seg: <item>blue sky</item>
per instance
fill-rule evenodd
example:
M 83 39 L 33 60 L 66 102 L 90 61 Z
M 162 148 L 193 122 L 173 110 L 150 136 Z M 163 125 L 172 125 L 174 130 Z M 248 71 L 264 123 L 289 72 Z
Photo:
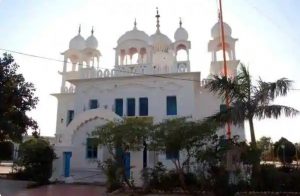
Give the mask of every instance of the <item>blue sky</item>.
M 189 33 L 189 38 L 192 43 L 191 56 L 191 66 L 193 71 L 201 71 L 203 77 L 208 74 L 211 56 L 207 51 L 207 44 L 210 38 L 210 30 L 217 20 L 217 0 L 176 0 L 172 1 L 164 0 L 112 0 L 108 1 L 84 0 L 61 1 L 55 0 L 50 1 L 22 0 L 0 0 L 0 48 L 64 60 L 60 53 L 68 48 L 69 40 L 77 34 L 78 25 L 82 24 L 82 36 L 89 37 L 92 25 L 99 42 L 99 48 L 103 56 L 100 62 L 101 67 L 113 68 L 114 54 L 113 49 L 116 45 L 117 39 L 125 32 L 132 29 L 134 18 L 137 18 L 138 28 L 149 34 L 155 33 L 155 7 L 158 6 L 161 14 L 161 30 L 172 39 L 175 31 L 178 26 L 178 18 L 182 17 L 184 26 Z M 300 43 L 300 14 L 297 10 L 300 6 L 299 0 L 223 0 L 224 19 L 232 28 L 233 36 L 239 39 L 236 46 L 237 57 L 248 66 L 254 80 L 261 76 L 264 80 L 271 81 L 283 77 L 287 77 L 295 81 L 294 87 L 300 89 L 300 51 L 298 47 Z M 62 63 L 13 54 L 20 67 L 20 71 L 28 81 L 33 82 L 37 89 L 37 95 L 40 100 L 36 110 L 28 113 L 37 120 L 43 135 L 53 135 L 55 131 L 56 111 L 56 99 L 49 94 L 59 92 L 61 80 L 57 71 L 62 69 Z M 254 123 L 258 138 L 263 135 L 270 136 L 275 140 L 283 136 L 294 142 L 300 142 L 299 117 L 289 119 L 283 118 L 276 120 L 265 120 Z M 287 98 L 279 99 L 276 103 L 290 105 L 300 110 L 300 91 L 292 91 Z

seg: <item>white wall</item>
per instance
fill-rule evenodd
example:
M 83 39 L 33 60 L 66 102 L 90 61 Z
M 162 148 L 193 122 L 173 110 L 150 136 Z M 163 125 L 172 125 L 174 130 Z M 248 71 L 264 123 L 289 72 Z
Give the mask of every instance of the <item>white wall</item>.
M 123 98 L 123 111 L 125 116 L 127 112 L 127 98 L 135 98 L 136 108 L 136 116 L 139 116 L 139 97 L 148 97 L 148 104 L 149 116 L 153 116 L 155 121 L 160 121 L 167 118 L 166 111 L 166 96 L 177 96 L 177 116 L 191 116 L 195 115 L 195 109 L 194 104 L 196 101 L 195 99 L 194 82 L 182 80 L 177 80 L 153 77 L 134 77 L 136 78 L 126 77 L 122 78 L 118 77 L 119 78 L 101 79 L 93 79 L 80 82 L 76 82 L 75 113 L 76 115 L 82 112 L 84 107 L 88 111 L 88 104 L 90 99 L 97 99 L 101 109 L 106 105 L 110 111 L 113 109 L 114 102 L 116 98 Z M 192 79 L 196 76 L 200 77 L 200 73 L 186 74 L 171 76 L 172 77 L 188 78 Z

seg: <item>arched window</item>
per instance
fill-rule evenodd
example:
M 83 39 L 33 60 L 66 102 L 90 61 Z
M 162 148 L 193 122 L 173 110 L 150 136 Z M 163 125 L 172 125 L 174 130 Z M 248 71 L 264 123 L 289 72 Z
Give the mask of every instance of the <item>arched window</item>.
M 219 61 L 223 61 L 223 52 L 224 51 L 220 50 L 216 52 L 216 60 Z M 228 52 L 229 51 L 225 51 L 226 61 L 230 60 Z
M 131 64 L 130 60 L 131 62 L 131 57 L 128 53 L 126 56 L 125 54 L 124 61 L 124 63 L 122 64 L 127 65 Z
M 188 55 L 186 46 L 182 44 L 179 44 L 176 48 L 176 60 L 179 61 L 187 61 L 188 59 Z
M 143 64 L 147 62 L 147 56 L 146 52 L 147 54 L 146 48 L 141 48 L 140 50 L 140 54 L 139 63 Z
M 176 55 L 177 59 L 175 60 L 180 61 L 187 61 L 188 59 L 187 55 L 187 51 L 182 49 L 178 51 L 177 52 L 177 57 Z
M 129 62 L 127 61 L 128 64 L 137 64 L 138 62 L 138 50 L 135 48 L 131 48 L 129 49 L 130 61 Z
M 138 53 L 134 53 L 131 57 L 131 64 L 138 64 Z
M 222 43 L 219 43 L 217 46 L 218 51 L 216 53 L 216 60 L 219 61 L 223 61 L 223 50 Z M 232 60 L 231 50 L 230 49 L 230 45 L 227 43 L 225 43 L 225 51 L 226 61 L 228 60 Z

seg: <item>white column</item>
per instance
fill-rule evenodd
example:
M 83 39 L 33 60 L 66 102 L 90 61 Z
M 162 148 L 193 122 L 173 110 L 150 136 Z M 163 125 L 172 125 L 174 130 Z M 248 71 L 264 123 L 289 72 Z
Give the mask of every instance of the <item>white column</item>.
M 68 59 L 66 55 L 64 57 L 63 69 L 63 73 L 65 73 L 67 70 L 67 61 Z
M 115 49 L 115 65 L 119 65 L 119 58 L 118 60 L 119 54 L 119 50 Z
M 233 60 L 236 60 L 235 48 L 232 49 L 233 56 Z

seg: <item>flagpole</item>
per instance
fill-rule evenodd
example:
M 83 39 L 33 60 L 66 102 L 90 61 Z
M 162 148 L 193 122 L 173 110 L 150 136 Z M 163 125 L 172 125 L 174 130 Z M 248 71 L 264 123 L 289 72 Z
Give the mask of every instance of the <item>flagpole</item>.
M 222 4 L 221 0 L 219 0 L 219 7 L 220 11 L 219 15 L 221 24 L 221 32 L 222 46 L 223 54 L 224 70 L 224 74 L 226 78 L 228 77 L 227 74 L 227 65 L 226 56 L 225 41 L 224 30 L 223 15 L 222 8 Z M 228 139 L 232 138 L 231 137 L 231 130 L 230 123 L 228 120 L 227 125 L 227 130 L 226 134 Z M 227 91 L 225 92 L 226 106 L 228 110 L 229 108 L 229 99 Z

